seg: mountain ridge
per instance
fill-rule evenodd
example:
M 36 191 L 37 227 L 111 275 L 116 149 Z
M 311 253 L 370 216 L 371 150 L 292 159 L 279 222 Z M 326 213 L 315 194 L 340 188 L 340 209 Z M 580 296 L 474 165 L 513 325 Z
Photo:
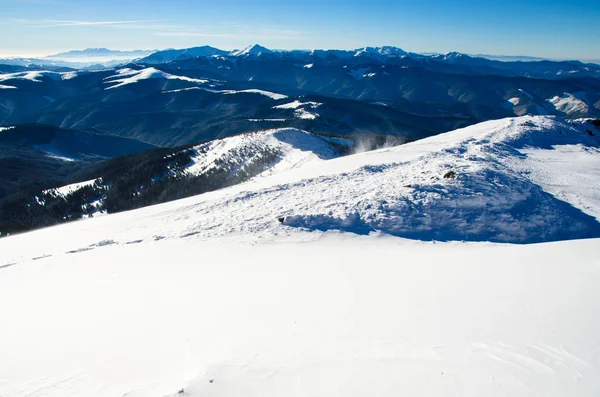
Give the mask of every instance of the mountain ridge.
M 187 232 L 207 237 L 249 232 L 270 235 L 282 227 L 272 221 L 278 217 L 285 230 L 325 231 L 338 230 L 359 234 L 380 233 L 421 240 L 453 240 L 531 243 L 578 238 L 600 237 L 600 189 L 593 186 L 593 175 L 600 170 L 600 120 L 566 121 L 550 117 L 526 116 L 486 122 L 402 145 L 361 153 L 360 144 L 320 137 L 292 129 L 247 134 L 206 143 L 176 152 L 158 152 L 158 159 L 166 166 L 147 175 L 148 180 L 162 181 L 169 172 L 176 179 L 184 175 L 201 177 L 195 194 L 213 191 L 187 200 L 186 207 L 202 215 L 203 223 L 185 226 Z M 43 195 L 20 203 L 43 210 L 48 200 L 63 199 L 54 196 Z M 98 174 L 103 179 L 92 197 L 96 203 L 112 179 L 105 174 Z M 149 182 L 139 181 L 140 185 L 131 185 L 125 197 L 140 194 Z M 227 207 L 228 219 L 221 219 L 222 206 Z M 560 167 L 567 174 L 548 172 L 554 167 Z M 173 191 L 157 184 L 157 191 Z M 164 208 L 175 208 L 180 204 L 172 203 Z M 19 212 L 14 210 L 0 212 L 5 214 Z M 288 153 L 282 159 L 278 153 Z M 174 191 L 185 191 L 178 186 Z

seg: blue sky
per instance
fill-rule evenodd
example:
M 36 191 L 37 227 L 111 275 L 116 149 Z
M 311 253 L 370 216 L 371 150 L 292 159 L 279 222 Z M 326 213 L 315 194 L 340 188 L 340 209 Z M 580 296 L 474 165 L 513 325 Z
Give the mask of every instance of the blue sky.
M 364 46 L 394 45 L 413 52 L 440 52 L 457 51 L 474 54 L 527 55 L 563 59 L 600 59 L 600 2 L 596 0 L 490 0 L 484 1 L 476 0 L 371 0 L 367 1 L 345 0 L 222 0 L 218 1 L 194 0 L 0 0 L 0 55 L 18 56 L 48 54 L 66 50 L 93 47 L 106 47 L 114 49 L 147 49 L 182 48 L 206 44 L 225 49 L 239 48 L 254 43 L 277 49 L 337 48 L 350 49 Z

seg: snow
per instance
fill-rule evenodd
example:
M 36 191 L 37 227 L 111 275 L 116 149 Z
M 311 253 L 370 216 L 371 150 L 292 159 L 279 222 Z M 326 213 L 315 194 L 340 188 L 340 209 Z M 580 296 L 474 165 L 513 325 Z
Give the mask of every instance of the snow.
M 55 154 L 49 152 L 47 153 L 47 157 L 48 157 L 62 161 L 67 162 L 72 162 L 77 161 L 76 159 L 68 157 Z
M 12 80 L 16 79 L 25 80 L 36 82 L 40 82 L 42 81 L 38 79 L 44 76 L 42 72 L 16 72 L 18 73 L 1 74 L 0 77 L 0 82 L 2 82 L 8 80 Z
M 514 97 L 509 99 L 508 98 L 508 103 L 509 102 L 514 106 L 518 106 L 520 102 L 520 98 L 518 97 Z
M 34 71 L 20 72 L 4 74 L 0 74 L 0 83 L 11 80 L 25 80 L 38 83 L 42 83 L 41 79 L 45 77 L 55 80 L 61 80 L 66 73 L 54 72 L 41 70 L 43 71 Z M 3 85 L 4 88 L 15 88 L 17 87 Z M 73 72 L 66 72 L 71 73 Z
M 371 69 L 367 68 L 356 68 L 358 69 L 353 69 L 348 71 L 348 72 L 353 78 L 358 79 L 365 78 L 363 77 L 367 76 L 367 72 Z
M 73 162 L 78 160 L 75 158 L 66 156 L 61 150 L 56 148 L 56 145 L 51 142 L 46 144 L 36 144 L 32 145 L 32 147 L 41 151 L 44 152 L 47 157 L 53 158 L 62 161 L 69 162 Z M 50 97 L 46 99 L 51 99 Z M 49 102 L 53 102 L 52 100 Z
M 254 245 L 233 241 L 200 241 L 190 238 L 113 244 L 110 240 L 98 241 L 94 247 L 78 252 L 43 256 L 0 269 L 0 307 L 6 326 L 0 328 L 1 373 L 0 394 L 15 396 L 175 396 L 182 388 L 185 396 L 301 396 L 310 395 L 353 396 L 441 395 L 460 396 L 595 396 L 600 384 L 600 338 L 598 334 L 600 304 L 597 240 L 525 246 L 415 243 L 403 240 L 331 234 L 312 240 L 263 242 Z M 54 235 L 77 239 L 76 231 L 87 235 L 93 225 L 108 237 L 119 216 L 106 216 L 0 241 L 0 246 L 31 244 Z
M 457 240 L 494 241 L 524 243 L 596 236 L 600 232 L 597 220 L 552 195 L 547 186 L 540 185 L 530 178 L 532 161 L 518 151 L 529 148 L 551 148 L 548 142 L 563 140 L 565 144 L 581 143 L 588 147 L 598 147 L 595 138 L 568 123 L 545 117 L 525 117 L 488 122 L 453 132 L 400 146 L 317 163 L 309 163 L 299 169 L 203 196 L 194 206 L 194 214 L 202 214 L 202 224 L 189 225 L 189 232 L 207 237 L 249 232 L 270 235 L 281 228 L 272 220 L 278 216 L 286 216 L 285 225 L 293 229 L 320 230 L 342 230 L 365 234 L 376 231 L 398 236 L 429 240 Z M 222 205 L 227 207 L 227 220 L 221 219 Z M 455 171 L 456 179 L 443 177 L 449 171 Z M 580 159 L 571 157 L 571 162 L 578 163 Z M 517 167 L 515 158 L 522 162 Z
M 269 97 L 270 98 L 274 100 L 278 100 L 287 98 L 287 96 L 282 94 L 275 93 L 268 91 L 257 89 L 247 89 L 243 90 L 235 90 L 217 91 L 226 94 L 250 93 L 258 94 Z
M 283 122 L 288 120 L 286 119 L 279 119 L 275 118 L 277 119 L 248 119 L 248 121 L 257 122 L 267 121 L 274 122 Z
M 178 89 L 162 91 L 162 93 L 174 93 L 186 91 L 195 90 L 199 90 L 202 88 L 198 87 L 187 87 L 189 88 Z
M 272 107 L 275 109 L 295 109 L 294 113 L 296 118 L 305 119 L 313 119 L 317 118 L 320 114 L 307 111 L 301 107 L 308 107 L 312 109 L 316 108 L 322 105 L 322 103 L 312 102 L 302 102 L 295 100 L 292 102 Z
M 201 84 L 209 83 L 209 80 L 203 79 L 197 79 L 184 76 L 178 76 L 163 72 L 152 67 L 151 67 L 140 70 L 135 70 L 128 68 L 118 70 L 116 75 L 107 77 L 104 82 L 106 84 L 115 84 L 106 88 L 107 90 L 122 87 L 126 85 L 137 83 L 137 82 L 149 79 L 165 79 L 180 80 L 192 83 Z
M 594 217 L 600 222 L 600 184 L 598 184 L 597 177 L 600 173 L 600 148 L 587 146 L 580 144 L 572 145 L 566 144 L 564 145 L 555 145 L 549 149 L 531 148 L 519 150 L 521 153 L 527 156 L 527 161 L 520 163 L 526 166 L 529 178 L 539 185 L 544 186 L 544 190 L 556 197 L 578 208 L 585 213 Z M 515 167 L 519 166 L 518 161 Z
M 71 193 L 84 187 L 93 185 L 98 179 L 90 180 L 72 184 L 66 185 L 58 188 L 50 189 L 43 191 L 44 194 L 53 193 L 57 195 L 65 196 Z
M 300 167 L 308 163 L 320 162 L 337 157 L 338 153 L 330 143 L 343 146 L 352 146 L 354 142 L 346 140 L 322 137 L 305 131 L 291 128 L 283 128 L 250 133 L 212 141 L 193 147 L 192 162 L 185 171 L 191 175 L 200 175 L 214 168 L 221 167 L 225 164 L 232 164 L 236 170 L 243 169 L 258 161 L 266 152 L 276 154 L 276 158 L 269 164 L 265 165 L 266 169 L 260 176 L 272 175 Z
M 237 50 L 230 53 L 230 56 L 240 56 L 259 55 L 272 53 L 272 51 L 266 48 L 256 44 L 247 47 L 241 50 Z
M 315 108 L 323 104 L 315 102 L 308 101 L 310 102 L 301 102 L 298 100 L 293 100 L 295 101 L 285 104 L 279 105 L 272 107 L 275 109 L 296 109 L 303 106 L 309 106 L 313 108 Z
M 68 72 L 62 73 L 62 80 L 70 80 L 79 76 L 80 74 L 80 72 L 74 71 L 70 71 L 72 72 Z
M 336 158 L 324 138 L 295 129 L 274 130 L 209 142 L 211 158 L 201 156 L 202 145 L 195 147 L 197 169 L 213 166 L 220 159 L 242 159 L 240 147 L 256 153 L 266 146 L 280 150 L 275 168 L 246 183 L 199 196 L 0 239 L 0 358 L 0 395 L 13 396 L 241 396 L 461 396 L 596 396 L 600 386 L 600 316 L 600 278 L 598 214 L 599 141 L 586 130 L 596 128 L 582 121 L 568 122 L 549 117 L 522 117 L 487 122 L 401 146 Z M 489 243 L 484 240 L 527 242 L 583 237 L 582 230 L 592 231 L 591 239 L 520 245 Z M 428 242 L 442 231 L 447 239 L 469 239 L 475 242 Z M 456 178 L 443 178 L 448 169 L 456 172 Z
M 406 55 L 406 52 L 399 48 L 390 46 L 385 46 L 383 47 L 366 47 L 361 49 L 357 49 L 354 55 L 356 57 L 364 55 L 391 56 L 401 56 Z
M 389 107 L 389 105 L 387 103 L 379 101 L 375 101 L 370 103 L 376 105 L 380 106 Z
M 296 117 L 302 119 L 315 119 L 320 116 L 318 115 L 320 114 L 316 113 L 310 112 L 303 109 L 298 109 L 294 111 Z
M 560 112 L 564 113 L 568 115 L 576 114 L 587 113 L 589 109 L 587 104 L 582 100 L 578 98 L 574 95 L 569 93 L 564 93 L 561 97 L 557 96 L 546 100 L 549 102 Z

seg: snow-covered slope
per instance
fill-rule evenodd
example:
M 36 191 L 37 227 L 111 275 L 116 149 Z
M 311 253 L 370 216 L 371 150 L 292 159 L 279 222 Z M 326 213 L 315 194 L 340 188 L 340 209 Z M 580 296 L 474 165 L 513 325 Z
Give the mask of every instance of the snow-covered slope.
M 5 326 L 0 327 L 0 395 L 21 396 L 240 396 L 366 396 L 422 395 L 427 396 L 595 396 L 600 388 L 600 320 L 592 314 L 600 311 L 598 238 L 529 245 L 412 241 L 392 236 L 526 242 L 600 236 L 600 155 L 597 126 L 584 121 L 568 122 L 546 117 L 526 117 L 489 122 L 401 146 L 328 160 L 323 144 L 298 148 L 291 140 L 311 141 L 298 130 L 279 138 L 275 131 L 255 136 L 250 147 L 276 139 L 292 158 L 312 159 L 236 186 L 183 200 L 0 239 L 0 310 Z M 223 141 L 212 148 L 212 153 L 229 153 Z M 209 165 L 215 161 L 202 157 L 198 147 L 197 165 Z
M 152 79 L 168 79 L 179 80 L 199 84 L 204 84 L 209 82 L 209 80 L 203 79 L 196 79 L 183 76 L 179 76 L 166 73 L 151 67 L 140 70 L 136 70 L 127 68 L 117 70 L 117 74 L 104 79 L 104 83 L 110 85 L 105 89 L 112 89 L 124 86 L 129 84 L 133 84 L 143 80 Z
M 23 201 L 23 212 L 44 213 L 59 222 L 72 219 L 73 213 L 91 216 L 109 211 L 119 211 L 158 203 L 218 189 L 247 181 L 252 177 L 272 175 L 300 167 L 309 163 L 322 162 L 351 152 L 356 144 L 354 140 L 329 137 L 291 128 L 283 128 L 243 134 L 237 136 L 214 140 L 191 147 L 180 148 L 161 155 L 156 155 L 150 161 L 144 153 L 129 162 L 133 168 L 138 167 L 137 171 L 127 170 L 114 174 L 115 165 L 109 162 L 93 174 L 96 179 L 41 191 L 28 201 Z M 118 197 L 127 202 L 132 201 L 132 196 L 141 203 L 132 207 L 113 206 Z M 56 212 L 56 207 L 66 209 L 61 213 Z M 169 195 L 164 191 L 172 191 L 174 195 Z
M 201 47 L 196 47 L 184 49 L 172 49 L 157 51 L 143 58 L 134 61 L 145 64 L 158 64 L 171 62 L 177 60 L 183 60 L 198 57 L 207 57 L 228 55 L 227 51 L 220 50 L 216 48 L 208 46 L 199 46 Z
M 568 93 L 564 93 L 561 97 L 557 96 L 547 100 L 556 108 L 556 110 L 563 113 L 567 115 L 575 115 L 586 114 L 588 111 L 588 106 L 586 102 L 579 98 L 575 95 Z
M 47 77 L 56 80 L 66 79 L 65 78 L 70 72 L 63 72 L 63 73 L 48 71 L 32 71 L 30 72 L 18 72 L 14 73 L 0 74 L 0 82 L 10 81 L 17 80 L 25 80 L 38 83 L 42 82 L 41 78 Z
M 227 167 L 232 175 L 256 166 L 265 171 L 260 172 L 259 176 L 271 175 L 300 167 L 306 164 L 335 158 L 340 156 L 340 148 L 351 148 L 354 144 L 353 140 L 338 139 L 312 134 L 305 131 L 289 128 L 250 133 L 213 141 L 193 147 L 192 161 L 186 169 L 189 174 L 196 175 L 205 174 L 213 169 Z
M 237 57 L 242 56 L 257 56 L 265 54 L 269 54 L 273 52 L 272 51 L 264 47 L 257 44 L 254 44 L 240 50 L 235 50 L 233 51 L 228 55 Z
M 407 55 L 407 52 L 399 48 L 391 46 L 384 46 L 382 47 L 365 47 L 361 49 L 357 49 L 354 56 L 366 56 L 373 57 L 376 59 L 383 59 L 386 57 L 394 57 Z
M 146 221 L 144 240 L 155 235 L 176 238 L 183 234 L 211 237 L 247 232 L 268 236 L 283 232 L 291 233 L 298 229 L 313 231 L 341 230 L 362 234 L 381 232 L 397 236 L 427 240 L 459 240 L 528 243 L 600 236 L 600 186 L 595 175 L 600 175 L 600 149 L 597 126 L 583 121 L 574 123 L 548 117 L 527 117 L 492 121 L 396 147 L 378 150 L 326 161 L 306 161 L 306 165 L 278 173 L 268 178 L 255 178 L 248 183 L 190 199 L 185 206 L 190 222 L 173 222 L 171 216 L 158 223 L 152 218 Z M 244 167 L 252 169 L 254 158 L 244 153 L 274 153 L 306 133 L 293 130 L 253 136 L 230 138 L 197 148 L 191 170 L 197 171 L 216 164 L 234 174 Z M 302 159 L 326 158 L 309 140 L 302 139 Z M 111 239 L 122 242 L 143 237 L 124 235 L 119 227 Z M 166 205 L 165 210 L 177 213 L 181 202 Z M 278 139 L 280 146 L 263 144 Z M 285 218 L 282 225 L 276 218 Z

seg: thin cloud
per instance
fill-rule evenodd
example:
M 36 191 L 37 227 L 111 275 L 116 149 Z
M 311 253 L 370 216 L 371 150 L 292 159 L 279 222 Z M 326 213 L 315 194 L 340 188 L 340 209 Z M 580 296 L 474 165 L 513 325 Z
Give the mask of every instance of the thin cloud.
M 18 19 L 12 19 L 11 21 L 19 26 L 37 28 L 68 27 L 108 26 L 119 27 L 154 29 L 159 28 L 167 28 L 170 26 L 160 25 L 153 25 L 149 26 L 148 24 L 155 24 L 161 22 L 166 22 L 163 20 L 130 20 L 108 21 L 96 21 L 74 20 L 40 20 Z
M 305 35 L 297 30 L 269 28 L 230 24 L 213 26 L 190 26 L 171 24 L 166 20 L 113 20 L 107 21 L 46 19 L 42 20 L 22 19 L 11 19 L 10 21 L 17 26 L 32 28 L 81 28 L 90 27 L 120 29 L 134 29 L 153 30 L 153 36 L 175 37 L 223 38 L 243 38 L 266 39 L 295 40 L 304 39 Z

